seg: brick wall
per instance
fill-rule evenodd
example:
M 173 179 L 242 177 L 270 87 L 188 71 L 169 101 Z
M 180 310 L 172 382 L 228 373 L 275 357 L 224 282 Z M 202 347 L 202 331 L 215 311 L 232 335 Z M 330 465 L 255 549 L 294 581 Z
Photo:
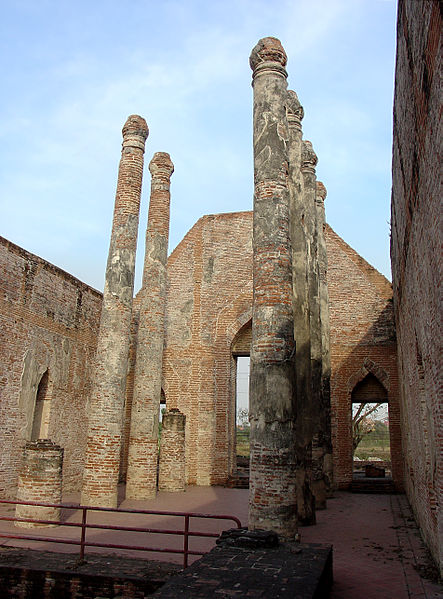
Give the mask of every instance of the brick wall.
M 166 311 L 166 339 L 163 366 L 164 391 L 169 409 L 177 406 L 186 416 L 186 465 L 188 483 L 213 484 L 225 482 L 233 460 L 234 450 L 232 434 L 235 418 L 234 408 L 235 380 L 234 360 L 231 355 L 231 342 L 238 331 L 251 317 L 252 295 L 252 212 L 212 215 L 201 218 L 171 255 L 168 262 L 168 287 Z
M 90 388 L 90 365 L 94 358 L 101 301 L 101 294 L 63 271 L 0 237 L 0 463 L 0 497 L 14 496 L 25 442 L 31 440 L 35 402 L 39 383 L 46 370 L 48 374 L 47 396 L 50 405 L 47 436 L 66 450 L 63 477 L 65 491 L 78 490 L 82 468 L 86 430 L 86 404 Z
M 177 406 L 186 416 L 186 478 L 190 484 L 219 484 L 225 482 L 234 465 L 235 385 L 235 365 L 231 345 L 240 329 L 250 321 L 252 300 L 252 212 L 205 216 L 200 219 L 170 256 L 168 264 L 168 287 L 166 317 L 166 342 L 163 366 L 163 385 L 169 409 Z M 332 403 L 336 484 L 346 488 L 352 477 L 351 408 L 351 389 L 370 372 L 385 386 L 388 395 L 394 475 L 398 488 L 402 483 L 402 465 L 399 420 L 396 351 L 392 304 L 391 284 L 327 226 L 326 232 L 329 267 L 328 278 L 331 319 Z
M 328 287 L 330 308 L 331 378 L 332 431 L 334 454 L 334 479 L 339 488 L 346 488 L 352 480 L 351 397 L 353 389 L 371 372 L 383 386 L 388 395 L 393 478 L 398 489 L 402 489 L 402 458 L 399 416 L 397 362 L 391 285 L 388 280 L 365 261 L 328 226 L 326 231 L 328 262 Z
M 442 516 L 443 490 L 443 459 L 441 338 L 441 249 L 442 237 L 439 145 L 441 138 L 441 94 L 440 90 L 441 22 L 439 1 L 417 2 L 410 0 L 400 0 L 398 13 L 394 113 L 392 216 L 391 252 L 401 388 L 401 419 L 404 443 L 406 491 L 425 540 L 443 572 L 443 520 Z
M 169 257 L 165 352 L 163 363 L 163 388 L 169 409 L 177 407 L 186 415 L 186 481 L 192 484 L 222 484 L 235 466 L 235 363 L 231 346 L 238 332 L 250 322 L 252 301 L 252 212 L 232 213 L 202 217 Z M 50 406 L 48 436 L 64 449 L 64 491 L 79 490 L 85 447 L 86 404 L 90 389 L 90 370 L 94 357 L 102 295 L 66 273 L 5 240 L 0 238 L 0 256 L 2 268 L 0 308 L 1 396 L 1 462 L 0 491 L 3 496 L 14 495 L 24 442 L 30 439 L 35 398 L 41 377 L 48 369 Z M 351 389 L 371 371 L 385 387 L 389 397 L 394 476 L 401 487 L 401 457 L 395 345 L 390 284 L 327 227 L 328 277 L 331 319 L 332 401 L 336 484 L 346 488 L 352 477 L 350 422 Z M 133 374 L 133 354 L 127 381 L 126 424 L 121 473 L 125 475 Z M 138 317 L 136 300 L 134 307 L 134 336 Z

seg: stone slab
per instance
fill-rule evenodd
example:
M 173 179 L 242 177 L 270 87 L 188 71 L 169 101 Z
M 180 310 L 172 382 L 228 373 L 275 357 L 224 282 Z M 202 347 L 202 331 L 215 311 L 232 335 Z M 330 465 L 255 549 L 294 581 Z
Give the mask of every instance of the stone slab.
M 280 543 L 277 547 L 257 550 L 232 546 L 218 546 L 180 574 L 168 580 L 165 585 L 152 596 L 158 599 L 190 598 L 194 599 L 212 597 L 222 598 L 235 597 L 277 599 L 317 599 L 329 597 L 332 581 L 332 546 L 316 544 Z

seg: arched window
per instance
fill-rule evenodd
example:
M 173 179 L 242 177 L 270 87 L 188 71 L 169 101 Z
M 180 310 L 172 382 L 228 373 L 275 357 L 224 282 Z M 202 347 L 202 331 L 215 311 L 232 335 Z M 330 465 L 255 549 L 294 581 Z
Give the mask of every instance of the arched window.
M 49 379 L 49 374 L 47 369 L 42 376 L 38 385 L 35 405 L 34 412 L 32 429 L 31 440 L 35 441 L 39 439 L 48 438 L 48 434 L 50 410 Z

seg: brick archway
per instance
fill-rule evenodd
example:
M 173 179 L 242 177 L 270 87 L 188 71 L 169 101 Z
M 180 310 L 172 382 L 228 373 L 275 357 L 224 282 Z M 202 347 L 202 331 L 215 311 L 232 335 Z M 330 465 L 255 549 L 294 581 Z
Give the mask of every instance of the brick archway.
M 359 371 L 353 374 L 348 380 L 348 392 L 351 394 L 356 385 L 365 379 L 370 373 L 378 380 L 388 393 L 390 389 L 389 376 L 385 369 L 368 358 L 365 359 Z
M 380 390 L 379 397 L 388 404 L 390 428 L 390 440 L 392 477 L 396 488 L 401 491 L 403 484 L 403 462 L 401 446 L 401 433 L 399 423 L 399 411 L 396 376 L 396 371 L 388 368 L 380 363 L 375 357 L 361 356 L 359 360 L 355 354 L 352 360 L 352 367 L 350 359 L 343 369 L 337 372 L 334 383 L 334 420 L 335 424 L 334 453 L 334 477 L 339 488 L 348 488 L 353 479 L 352 412 L 353 391 L 367 379 L 375 378 Z M 372 389 L 372 397 L 376 400 L 375 389 Z M 371 392 L 364 400 L 369 402 Z M 341 387 L 341 394 L 338 393 Z

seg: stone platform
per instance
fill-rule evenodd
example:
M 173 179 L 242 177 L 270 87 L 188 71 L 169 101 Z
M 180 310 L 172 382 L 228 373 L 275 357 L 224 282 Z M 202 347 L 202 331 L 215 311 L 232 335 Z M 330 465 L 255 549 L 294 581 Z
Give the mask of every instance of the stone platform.
M 17 599 L 95 599 L 99 597 L 103 599 L 121 598 L 130 599 L 142 599 L 149 596 L 162 586 L 169 577 L 178 574 L 182 568 L 176 564 L 151 560 L 133 559 L 116 555 L 107 555 L 89 554 L 86 561 L 80 562 L 76 555 L 7 547 L 0 547 L 0 597 L 13 597 Z
M 234 597 L 285 599 L 315 599 L 329 597 L 332 580 L 332 547 L 316 544 L 300 544 L 294 543 L 256 549 L 247 547 L 218 546 L 183 572 L 177 564 L 119 557 L 115 555 L 89 555 L 86 562 L 81 563 L 72 555 L 7 548 L 0 549 L 0 596 L 22 599 L 56 599 L 60 597 L 82 599 L 109 598 L 142 599 L 149 596 L 157 598 L 183 598 Z
M 332 583 L 332 546 L 316 544 L 281 543 L 273 547 L 254 548 L 231 545 L 222 543 L 179 575 L 169 579 L 167 583 L 152 596 L 158 599 L 169 599 L 184 598 L 195 599 L 213 597 L 242 597 L 270 599 L 317 599 L 329 597 Z

